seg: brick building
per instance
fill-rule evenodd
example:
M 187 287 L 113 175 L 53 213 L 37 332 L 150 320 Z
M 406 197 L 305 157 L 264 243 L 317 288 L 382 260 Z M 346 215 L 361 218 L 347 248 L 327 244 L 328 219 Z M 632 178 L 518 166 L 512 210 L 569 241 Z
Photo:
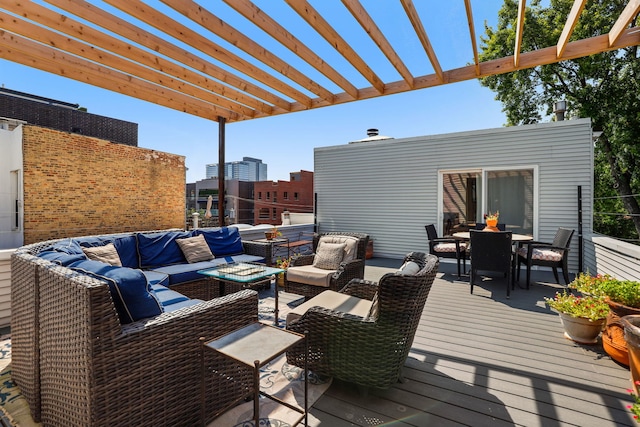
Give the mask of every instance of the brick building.
M 310 171 L 302 171 L 290 173 L 290 181 L 285 181 L 281 180 L 277 181 L 262 181 L 254 183 L 254 224 L 272 224 L 276 225 L 281 224 L 281 215 L 283 211 L 307 213 L 312 213 L 314 210 L 314 173 Z
M 16 119 L 28 123 L 67 132 L 91 136 L 118 143 L 133 146 L 138 146 L 138 124 L 122 120 L 89 113 L 79 105 L 3 88 L 0 88 L 0 118 Z

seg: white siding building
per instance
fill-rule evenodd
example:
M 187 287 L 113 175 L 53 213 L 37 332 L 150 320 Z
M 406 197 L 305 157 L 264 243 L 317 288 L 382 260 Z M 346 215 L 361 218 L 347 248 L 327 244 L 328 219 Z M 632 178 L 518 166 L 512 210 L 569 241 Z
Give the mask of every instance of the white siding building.
M 589 118 L 567 121 L 436 135 L 363 142 L 316 148 L 314 154 L 315 190 L 317 194 L 316 212 L 320 232 L 345 230 L 368 233 L 375 240 L 375 256 L 401 258 L 410 251 L 428 252 L 428 242 L 424 225 L 435 223 L 440 235 L 470 223 L 483 222 L 483 213 L 500 210 L 500 221 L 514 232 L 533 234 L 535 240 L 551 242 L 559 226 L 576 230 L 572 241 L 569 264 L 571 273 L 578 270 L 579 217 L 578 188 L 581 187 L 583 219 L 582 233 L 591 235 L 592 225 L 593 169 L 593 136 Z

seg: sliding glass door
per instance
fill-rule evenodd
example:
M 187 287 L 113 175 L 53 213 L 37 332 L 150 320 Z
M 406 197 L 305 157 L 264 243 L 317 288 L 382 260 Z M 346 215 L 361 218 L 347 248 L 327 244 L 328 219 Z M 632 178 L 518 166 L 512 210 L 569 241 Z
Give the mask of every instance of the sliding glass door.
M 536 167 L 525 167 L 521 168 L 488 169 L 453 171 L 440 171 L 440 192 L 439 215 L 441 220 L 439 232 L 444 235 L 450 235 L 457 231 L 465 231 L 484 221 L 484 213 L 500 211 L 499 223 L 505 224 L 507 230 L 522 234 L 534 235 L 534 214 L 536 210 L 536 190 L 535 186 L 537 171 Z

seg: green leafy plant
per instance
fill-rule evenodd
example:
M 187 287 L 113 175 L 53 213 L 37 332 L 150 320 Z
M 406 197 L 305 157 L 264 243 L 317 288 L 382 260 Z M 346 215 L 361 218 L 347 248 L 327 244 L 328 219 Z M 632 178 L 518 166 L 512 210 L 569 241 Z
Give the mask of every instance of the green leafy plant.
M 292 258 L 290 257 L 287 258 L 283 257 L 278 257 L 276 260 L 276 265 L 277 267 L 282 269 L 286 269 L 290 266 Z
M 636 281 L 622 280 L 616 279 L 608 275 L 603 275 L 591 276 L 587 273 L 580 273 L 576 278 L 568 287 L 575 289 L 585 295 L 598 296 L 606 296 L 612 301 L 629 307 L 640 308 L 640 282 Z
M 574 317 L 586 318 L 592 321 L 598 320 L 606 318 L 609 311 L 609 307 L 604 298 L 600 296 L 578 296 L 568 292 L 557 292 L 554 298 L 549 298 L 545 297 L 545 301 L 548 306 L 556 311 L 564 313 Z
M 640 397 L 636 394 L 635 394 L 634 390 L 629 389 L 626 391 L 630 394 L 634 401 L 632 405 L 628 405 L 627 408 L 634 414 L 633 417 L 636 421 L 640 423 Z M 635 383 L 636 387 L 640 385 L 640 381 L 636 381 Z

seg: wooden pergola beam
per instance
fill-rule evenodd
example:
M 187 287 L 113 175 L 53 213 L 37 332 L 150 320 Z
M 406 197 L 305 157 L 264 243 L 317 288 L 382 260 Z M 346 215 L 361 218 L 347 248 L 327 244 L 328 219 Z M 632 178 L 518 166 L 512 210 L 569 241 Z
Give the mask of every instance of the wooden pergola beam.
M 413 0 L 401 0 L 404 10 L 410 21 L 431 63 L 436 75 L 437 75 L 441 82 L 445 82 L 443 71 L 425 29 L 412 1 Z
M 343 3 L 391 63 L 411 89 L 414 87 L 413 76 L 409 70 L 377 25 L 358 0 L 342 0 Z
M 516 25 L 516 30 L 514 52 L 514 67 L 517 69 L 519 66 L 521 50 L 522 41 L 524 29 L 525 14 L 526 8 L 526 0 L 519 0 L 518 11 L 518 15 Z
M 640 0 L 630 0 L 629 2 L 615 23 L 609 33 L 609 45 L 615 45 L 618 40 L 621 36 L 624 30 L 631 22 L 640 12 Z
M 32 41 L 21 36 L 7 31 L 0 31 L 0 58 L 9 59 L 27 66 L 63 76 L 98 87 L 157 104 L 203 118 L 217 121 L 218 117 L 228 117 L 234 120 L 238 120 L 238 115 L 197 99 L 167 89 L 161 86 L 153 85 L 148 82 L 65 53 Z
M 290 50 L 299 56 L 340 87 L 354 99 L 358 99 L 358 89 L 343 76 L 275 20 L 259 8 L 249 0 L 222 0 L 229 6 L 260 28 Z
M 151 51 L 166 56 L 187 67 L 201 72 L 210 77 L 211 82 L 219 81 L 275 106 L 285 111 L 291 111 L 291 103 L 280 97 L 225 70 L 220 67 L 166 41 L 120 18 L 106 12 L 83 0 L 47 0 L 47 2 L 57 7 L 122 37 L 126 40 L 145 46 Z M 25 8 L 30 2 L 25 2 L 18 0 L 6 0 L 16 4 L 18 8 Z M 233 99 L 233 94 L 227 95 L 224 89 L 219 93 L 223 96 Z M 75 36 L 83 40 L 82 32 Z
M 569 14 L 562 32 L 557 44 L 557 57 L 562 57 L 567 44 L 582 12 L 588 0 L 574 0 L 571 10 Z
M 475 32 L 475 27 L 473 19 L 473 15 L 472 11 L 471 0 L 465 0 L 465 9 L 467 17 L 469 32 L 472 48 L 474 59 L 474 63 L 476 71 L 476 75 L 480 73 L 479 61 L 479 57 Z
M 197 50 L 229 66 L 234 69 L 255 79 L 267 86 L 298 101 L 304 105 L 311 106 L 311 98 L 305 94 L 273 76 L 257 66 L 252 64 L 193 30 L 163 14 L 152 7 L 138 0 L 102 0 L 123 12 L 183 42 Z
M 330 102 L 333 100 L 333 94 L 280 58 L 221 19 L 212 13 L 191 0 L 160 0 L 165 4 L 228 42 L 232 44 L 271 68 L 290 79 L 309 91 Z
M 295 11 L 331 45 L 364 77 L 369 81 L 379 94 L 384 94 L 384 83 L 360 56 L 340 35 L 306 0 L 285 0 L 290 7 Z

